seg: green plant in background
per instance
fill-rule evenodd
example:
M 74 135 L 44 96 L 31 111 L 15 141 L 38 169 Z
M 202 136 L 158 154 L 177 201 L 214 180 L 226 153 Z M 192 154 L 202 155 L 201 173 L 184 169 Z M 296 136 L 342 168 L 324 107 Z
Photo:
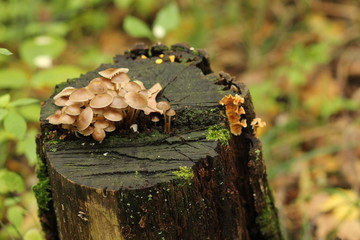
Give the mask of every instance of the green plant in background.
M 179 10 L 177 5 L 175 2 L 171 2 L 163 7 L 157 14 L 151 28 L 143 21 L 136 17 L 129 15 L 125 17 L 123 26 L 125 31 L 129 34 L 134 37 L 140 38 L 144 37 L 149 39 L 153 41 L 163 39 L 167 33 L 177 28 L 179 24 L 180 18 Z

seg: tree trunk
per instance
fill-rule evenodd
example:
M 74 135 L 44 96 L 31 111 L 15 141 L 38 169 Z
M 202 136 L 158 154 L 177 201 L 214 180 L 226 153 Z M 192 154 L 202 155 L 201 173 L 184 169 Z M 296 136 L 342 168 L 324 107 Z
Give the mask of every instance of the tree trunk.
M 47 239 L 77 239 L 81 240 L 96 239 L 167 239 L 245 239 L 282 239 L 279 227 L 276 209 L 268 186 L 260 141 L 255 137 L 250 125 L 255 116 L 249 91 L 242 83 L 233 83 L 231 77 L 226 74 L 212 74 L 206 54 L 202 51 L 191 49 L 184 45 L 178 44 L 169 48 L 163 45 L 156 45 L 150 48 L 140 45 L 122 55 L 115 56 L 113 64 L 102 65 L 99 69 L 57 86 L 55 93 L 67 86 L 80 87 L 86 86 L 90 80 L 98 76 L 97 71 L 111 67 L 128 67 L 130 78 L 142 81 L 147 88 L 158 82 L 163 86 L 163 90 L 156 100 L 167 100 L 177 112 L 176 119 L 171 123 L 172 135 L 164 134 L 161 124 L 155 125 L 148 120 L 144 114 L 139 117 L 139 134 L 129 131 L 111 135 L 101 143 L 96 142 L 89 137 L 77 138 L 47 123 L 46 118 L 57 109 L 50 98 L 42 105 L 41 122 L 41 134 L 38 138 L 38 151 L 40 158 L 38 173 L 40 181 L 34 188 L 39 203 L 41 220 Z M 227 120 L 218 102 L 226 94 L 230 94 L 229 87 L 245 98 L 244 109 L 248 126 L 240 136 L 231 135 L 227 142 L 206 139 L 209 127 L 216 125 L 226 126 Z M 160 54 L 164 54 L 163 63 L 157 65 L 154 60 L 161 58 Z M 169 55 L 175 55 L 175 63 L 169 60 Z M 221 130 L 215 130 L 215 134 L 221 135 Z

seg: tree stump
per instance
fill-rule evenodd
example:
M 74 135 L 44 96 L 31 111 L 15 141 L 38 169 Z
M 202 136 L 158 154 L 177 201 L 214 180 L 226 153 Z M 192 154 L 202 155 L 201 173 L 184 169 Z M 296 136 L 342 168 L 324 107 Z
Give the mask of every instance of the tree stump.
M 77 239 L 81 240 L 98 239 L 167 239 L 232 239 L 281 239 L 276 208 L 267 183 L 265 166 L 262 157 L 261 144 L 254 134 L 250 124 L 255 115 L 249 91 L 244 84 L 237 83 L 227 74 L 223 73 L 218 76 L 212 73 L 207 56 L 203 51 L 189 48 L 185 45 L 179 44 L 169 47 L 160 44 L 150 47 L 139 45 L 122 55 L 115 56 L 114 63 L 100 66 L 96 71 L 90 72 L 56 87 L 54 95 L 66 86 L 83 87 L 92 79 L 98 76 L 97 72 L 110 67 L 125 67 L 130 69 L 129 76 L 143 82 L 147 88 L 158 82 L 164 87 L 157 100 L 167 100 L 177 112 L 176 118 L 172 123 L 172 135 L 164 134 L 161 124 L 155 125 L 143 116 L 139 117 L 139 133 L 129 131 L 111 135 L 100 144 L 89 137 L 77 138 L 47 123 L 46 118 L 56 110 L 51 98 L 43 104 L 41 115 L 41 132 L 37 140 L 38 151 L 40 158 L 38 170 L 39 182 L 34 188 L 39 205 L 41 222 L 47 239 Z M 210 126 L 226 126 L 227 120 L 219 101 L 226 94 L 233 93 L 230 88 L 245 98 L 244 108 L 246 113 L 244 117 L 248 125 L 239 136 L 231 135 L 225 142 L 206 138 Z M 163 59 L 162 64 L 156 64 L 155 59 Z M 169 55 L 175 56 L 175 62 L 170 61 Z M 215 131 L 220 140 L 222 132 Z

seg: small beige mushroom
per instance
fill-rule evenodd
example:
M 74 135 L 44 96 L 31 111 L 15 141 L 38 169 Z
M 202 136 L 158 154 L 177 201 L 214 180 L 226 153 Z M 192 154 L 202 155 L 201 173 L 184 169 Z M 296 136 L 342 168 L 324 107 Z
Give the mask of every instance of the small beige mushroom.
M 76 116 L 80 114 L 82 109 L 81 110 L 81 105 L 83 104 L 75 104 L 68 106 L 64 107 L 64 112 L 69 115 Z
M 90 104 L 89 102 L 90 107 L 95 108 L 103 108 L 108 106 L 112 103 L 113 99 L 113 98 L 110 94 L 104 93 L 103 94 L 99 94 L 95 96 L 95 97 L 91 99 Z
M 69 99 L 72 102 L 85 102 L 95 97 L 95 95 L 86 88 L 81 88 L 74 91 L 74 92 L 70 94 Z
M 109 125 L 109 121 L 108 121 L 104 119 L 100 119 L 100 120 L 95 121 L 95 123 L 93 124 L 95 128 L 102 128 L 104 129 L 108 127 Z
M 85 130 L 91 123 L 93 119 L 93 111 L 91 107 L 86 107 L 80 114 L 77 119 L 76 124 L 78 130 L 81 131 Z
M 115 126 L 114 122 L 109 122 L 109 126 L 104 129 L 106 132 L 112 132 L 116 130 L 116 126 Z
M 106 136 L 106 134 L 103 128 L 101 128 L 95 127 L 93 132 L 92 135 L 93 139 L 99 142 L 102 142 L 103 140 Z
M 111 80 L 112 83 L 115 84 L 115 90 L 119 90 L 120 88 L 121 87 L 130 82 L 130 78 L 127 74 L 122 72 L 123 73 L 120 73 L 114 76 Z
M 72 116 L 64 113 L 62 113 L 59 119 L 59 122 L 62 124 L 73 124 L 76 120 L 76 116 Z
M 156 116 L 153 116 L 151 119 L 151 121 L 155 123 L 156 126 L 156 123 L 160 121 L 160 118 Z
M 60 115 L 61 117 L 62 111 L 60 110 L 56 110 L 55 113 L 47 117 L 46 120 L 48 120 L 50 124 L 57 125 L 58 125 L 62 123 L 58 120 L 60 120 Z
M 147 98 L 143 95 L 139 93 L 133 92 L 129 92 L 125 94 L 125 100 L 128 104 L 129 105 L 128 112 L 128 121 L 126 124 L 127 128 L 128 127 L 133 124 L 136 120 L 137 117 L 142 109 L 146 108 L 148 103 Z
M 171 118 L 176 115 L 176 114 L 175 110 L 171 109 L 167 110 L 164 117 L 165 121 L 164 132 L 166 133 L 170 133 L 171 131 Z
M 108 78 L 106 79 L 111 79 L 116 75 L 120 73 L 128 73 L 129 69 L 127 68 L 110 68 L 103 70 L 97 73 L 103 77 Z
M 128 92 L 139 92 L 141 89 L 140 85 L 134 82 L 129 82 L 124 85 L 124 89 Z
M 146 107 L 147 105 L 147 98 L 143 95 L 139 93 L 133 92 L 129 92 L 125 94 L 125 100 L 131 108 L 138 109 L 142 109 Z
M 54 102 L 55 105 L 63 107 L 64 106 L 66 106 L 66 104 L 69 99 L 69 97 L 67 96 L 63 96 L 65 97 L 60 97 L 55 99 Z
M 64 89 L 52 98 L 55 100 L 62 97 L 67 97 L 77 89 L 73 87 L 68 87 L 64 88 Z
M 150 94 L 150 95 L 159 93 L 162 89 L 161 85 L 158 83 L 154 84 L 148 91 Z
M 91 81 L 90 82 L 87 87 L 93 94 L 100 94 L 104 93 L 108 90 L 107 86 L 104 81 L 103 82 L 100 78 L 96 78 Z
M 165 112 L 170 109 L 171 106 L 170 105 L 167 101 L 159 101 L 156 106 L 156 108 L 157 108 L 163 111 L 164 112 Z
M 105 108 L 92 108 L 94 116 L 95 115 L 103 115 L 104 111 L 105 113 Z
M 85 129 L 81 131 L 77 131 L 84 136 L 90 136 L 94 131 L 94 127 L 90 125 L 91 126 L 89 126 Z
M 119 121 L 123 120 L 123 115 L 121 111 L 117 109 L 114 109 L 110 108 L 106 110 L 103 115 L 104 115 L 105 118 L 111 121 Z
M 110 106 L 111 108 L 122 109 L 127 107 L 128 105 L 128 103 L 126 102 L 124 97 L 120 96 L 115 96 L 113 99 L 113 100 Z

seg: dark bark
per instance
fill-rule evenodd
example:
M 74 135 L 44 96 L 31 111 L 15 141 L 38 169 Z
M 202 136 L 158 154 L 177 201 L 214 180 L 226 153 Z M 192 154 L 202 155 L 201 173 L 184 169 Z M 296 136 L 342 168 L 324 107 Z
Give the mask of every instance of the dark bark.
M 224 74 L 220 77 L 212 74 L 208 59 L 203 51 L 192 50 L 185 45 L 178 44 L 169 48 L 163 45 L 158 45 L 148 48 L 141 44 L 123 55 L 116 56 L 113 64 L 108 64 L 57 87 L 55 93 L 66 86 L 81 87 L 97 76 L 97 71 L 110 67 L 128 67 L 130 77 L 144 82 L 147 88 L 158 82 L 165 88 L 158 98 L 168 100 L 177 112 L 176 120 L 172 124 L 173 133 L 169 135 L 164 134 L 161 126 L 155 126 L 144 116 L 140 116 L 139 125 L 140 134 L 124 131 L 106 138 L 102 143 L 98 143 L 89 138 L 77 138 L 46 123 L 46 119 L 56 108 L 49 99 L 42 107 L 41 124 L 42 132 L 38 142 L 40 156 L 46 167 L 51 186 L 52 201 L 48 201 L 48 209 L 40 211 L 45 221 L 56 220 L 57 225 L 50 228 L 43 222 L 44 230 L 48 232 L 47 239 L 147 239 L 282 239 L 279 228 L 277 215 L 267 182 L 265 166 L 261 155 L 261 143 L 254 135 L 251 127 L 247 127 L 240 136 L 231 136 L 228 146 L 221 145 L 217 141 L 205 139 L 206 129 L 217 124 L 227 124 L 218 102 L 224 95 L 232 92 L 225 90 L 231 87 L 240 93 L 245 99 L 244 105 L 248 126 L 255 116 L 249 92 L 243 84 L 233 83 L 231 77 Z M 166 62 L 156 65 L 155 60 L 160 54 L 176 56 L 176 63 Z M 184 166 L 191 167 L 194 177 L 181 177 L 174 173 Z M 140 59 L 139 55 L 146 55 L 148 59 Z

